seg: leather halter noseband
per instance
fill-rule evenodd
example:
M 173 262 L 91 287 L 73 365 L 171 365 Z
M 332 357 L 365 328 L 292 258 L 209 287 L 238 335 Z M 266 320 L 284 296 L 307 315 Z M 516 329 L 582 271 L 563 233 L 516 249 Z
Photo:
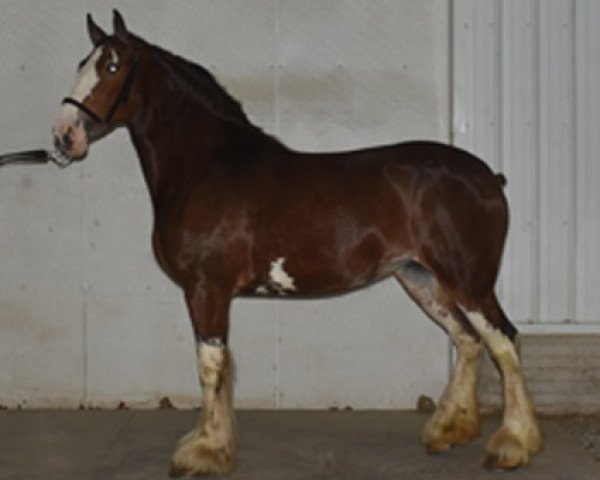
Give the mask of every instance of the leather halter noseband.
M 107 115 L 103 118 L 81 102 L 71 97 L 66 97 L 62 100 L 62 104 L 70 104 L 76 107 L 87 115 L 95 122 L 101 124 L 109 123 L 119 105 L 126 102 L 129 97 L 133 81 L 138 65 L 138 56 L 134 55 L 132 59 L 131 65 L 126 77 Z

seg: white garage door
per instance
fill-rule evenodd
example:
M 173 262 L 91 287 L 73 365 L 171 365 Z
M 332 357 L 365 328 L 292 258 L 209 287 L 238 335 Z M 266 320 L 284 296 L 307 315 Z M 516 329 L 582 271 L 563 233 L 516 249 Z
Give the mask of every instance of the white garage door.
M 522 325 L 524 331 L 579 333 L 600 332 L 600 111 L 600 3 L 595 0 L 455 0 L 453 16 L 453 113 L 452 132 L 455 143 L 475 152 L 492 163 L 508 177 L 507 192 L 511 206 L 512 222 L 502 272 L 500 293 L 510 317 Z

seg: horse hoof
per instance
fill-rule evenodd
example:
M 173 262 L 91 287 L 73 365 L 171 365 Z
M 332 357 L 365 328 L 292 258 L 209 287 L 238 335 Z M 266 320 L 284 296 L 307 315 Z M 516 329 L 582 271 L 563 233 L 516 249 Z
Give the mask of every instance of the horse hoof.
M 212 468 L 206 465 L 203 467 L 198 468 L 178 466 L 174 464 L 172 464 L 169 471 L 169 478 L 198 477 L 206 475 L 225 475 L 231 472 L 231 468 L 227 469 L 217 468 L 219 467 Z
M 491 438 L 485 448 L 486 454 L 484 462 L 484 466 L 489 469 L 511 470 L 528 464 L 530 455 L 535 453 L 541 449 L 541 437 L 536 436 L 537 441 L 527 445 L 513 432 L 504 426 L 495 434 Z
M 172 478 L 177 478 L 190 476 L 187 469 L 181 468 L 174 465 L 171 465 L 171 467 L 169 473 L 169 477 Z
M 529 457 L 527 453 L 522 447 L 515 445 L 506 446 L 497 452 L 487 452 L 483 464 L 485 468 L 492 470 L 511 470 L 516 469 L 527 464 L 529 460 Z
M 453 447 L 453 443 L 435 441 L 437 442 L 429 442 L 425 444 L 425 449 L 428 454 L 436 454 L 445 452 Z
M 197 476 L 206 474 L 223 475 L 228 473 L 233 469 L 234 461 L 234 454 L 231 448 L 226 447 L 216 448 L 195 444 L 192 442 L 180 446 L 173 456 L 170 469 L 169 476 L 173 478 Z
M 480 427 L 478 419 L 453 418 L 449 423 L 428 422 L 422 432 L 421 439 L 425 447 L 427 452 L 432 454 L 444 452 L 456 445 L 465 445 L 480 435 Z

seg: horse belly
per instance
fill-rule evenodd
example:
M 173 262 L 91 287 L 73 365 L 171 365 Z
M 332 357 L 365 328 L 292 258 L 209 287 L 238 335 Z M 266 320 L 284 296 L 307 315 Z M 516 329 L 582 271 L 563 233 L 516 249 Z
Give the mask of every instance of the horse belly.
M 409 250 L 410 238 L 408 233 L 406 208 L 396 190 L 382 180 L 378 168 L 363 173 L 359 180 L 346 178 L 340 185 L 338 180 L 325 176 L 329 180 L 323 185 L 317 185 L 316 180 L 310 184 L 290 187 L 290 191 L 282 192 L 281 199 L 269 213 L 260 216 L 270 221 L 255 225 L 254 269 L 256 281 L 252 286 L 252 292 L 260 294 L 277 294 L 311 296 L 331 295 L 358 288 L 387 276 L 395 270 L 395 263 Z M 328 189 L 338 187 L 334 193 Z
M 395 271 L 402 259 L 406 257 L 407 249 L 400 244 L 392 244 L 382 240 L 381 236 L 374 233 L 367 233 L 357 241 L 349 241 L 348 243 L 324 242 L 317 247 L 302 249 L 283 249 L 280 253 L 272 255 L 266 260 L 255 266 L 257 277 L 246 293 L 265 295 L 324 296 L 342 293 L 359 288 L 382 279 Z

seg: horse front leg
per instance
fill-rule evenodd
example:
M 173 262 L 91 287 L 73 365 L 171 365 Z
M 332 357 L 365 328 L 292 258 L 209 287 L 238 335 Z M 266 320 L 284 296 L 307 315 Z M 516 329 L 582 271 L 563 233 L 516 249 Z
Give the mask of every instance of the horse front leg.
M 173 477 L 206 474 L 226 474 L 233 468 L 236 448 L 235 422 L 232 403 L 232 386 L 233 368 L 231 356 L 227 345 L 229 308 L 231 297 L 222 293 L 221 289 L 210 289 L 197 287 L 186 291 L 186 297 L 197 339 L 197 355 L 200 380 L 202 388 L 202 412 L 197 427 L 181 439 L 172 458 L 170 475 Z

